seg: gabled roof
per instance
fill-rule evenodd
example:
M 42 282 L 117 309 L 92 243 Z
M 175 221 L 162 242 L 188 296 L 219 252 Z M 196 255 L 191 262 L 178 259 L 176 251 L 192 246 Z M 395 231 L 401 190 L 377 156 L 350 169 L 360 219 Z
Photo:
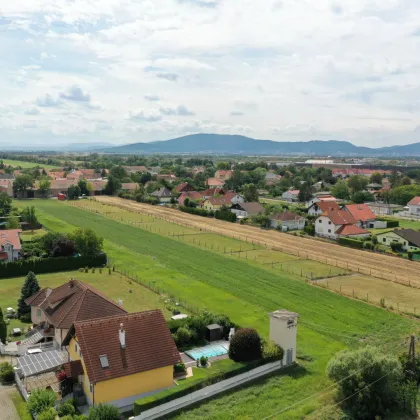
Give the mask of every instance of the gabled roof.
M 417 247 L 420 247 L 420 232 L 412 229 L 395 229 L 394 232 L 396 234 L 402 238 L 413 244 Z
M 125 310 L 91 286 L 80 281 L 74 279 L 46 293 L 48 289 L 43 289 L 39 292 L 26 300 L 27 304 L 33 306 L 39 306 L 43 311 L 53 326 L 57 328 L 69 328 L 77 321 L 93 319 L 103 316 L 107 316 L 126 313 Z M 44 298 L 41 302 L 42 296 Z
M 299 195 L 300 190 L 289 190 L 287 191 L 283 194 L 288 193 L 289 193 L 293 195 Z
M 139 188 L 139 184 L 135 183 L 122 183 L 121 189 L 122 188 L 124 190 L 128 190 L 133 191 Z
M 19 234 L 23 231 L 19 229 L 11 229 L 9 230 L 1 230 L 0 233 L 0 248 L 7 244 L 11 244 L 12 245 L 14 250 L 21 250 L 21 243 Z
M 236 206 L 241 208 L 245 210 L 249 215 L 257 215 L 260 213 L 264 213 L 265 210 L 263 206 L 258 202 L 246 202 L 238 204 Z
M 231 201 L 223 196 L 219 196 L 221 197 L 210 197 L 205 201 L 209 201 L 212 205 L 220 206 L 225 205 L 231 205 Z
M 201 193 L 203 197 L 208 197 L 220 194 L 225 194 L 225 190 L 221 187 L 218 187 L 214 188 L 210 188 L 203 191 Z
M 151 195 L 158 198 L 171 197 L 173 196 L 172 191 L 166 188 L 167 187 L 163 187 L 151 193 Z
M 207 185 L 212 187 L 219 186 L 223 186 L 225 182 L 225 181 L 222 180 L 217 178 L 208 178 L 206 182 Z
M 192 191 L 193 189 L 189 183 L 188 182 L 184 182 L 179 184 L 175 187 L 175 191 L 179 193 L 187 191 Z
M 375 220 L 376 218 L 375 214 L 372 211 L 367 204 L 349 204 L 344 207 L 344 209 L 348 211 L 356 220 L 356 221 L 360 221 L 365 222 L 369 220 Z
M 329 210 L 332 211 L 336 211 L 340 210 L 340 208 L 337 202 L 333 201 L 319 201 L 321 202 L 316 202 L 311 205 L 310 207 L 317 207 L 323 212 L 325 212 Z
M 203 197 L 201 193 L 196 191 L 185 191 L 181 193 L 181 194 L 178 198 L 178 202 L 184 202 L 185 198 L 190 198 L 191 200 L 198 201 L 203 199 Z
M 288 221 L 295 221 L 302 220 L 305 218 L 304 217 L 289 211 L 284 211 L 271 216 L 270 217 L 271 220 Z
M 143 312 L 104 317 L 95 320 L 76 322 L 64 341 L 62 345 L 67 345 L 70 341 L 71 337 L 75 336 L 79 344 L 89 380 L 94 383 L 156 369 L 173 365 L 181 360 L 180 356 L 162 313 L 159 309 Z M 119 335 L 122 324 L 125 335 L 125 349 L 121 347 Z M 109 366 L 103 368 L 101 364 L 100 356 L 106 356 Z
M 231 200 L 235 197 L 237 196 L 242 197 L 241 195 L 233 191 L 227 191 L 224 195 L 225 198 Z
M 409 204 L 407 205 L 420 205 L 420 196 L 417 196 L 415 197 L 407 203 Z
M 328 210 L 323 213 L 322 213 L 320 217 L 324 216 L 325 217 L 329 218 L 334 225 L 349 225 L 354 224 L 356 223 L 356 219 L 348 212 L 343 210 Z
M 354 236 L 358 235 L 369 234 L 370 232 L 364 229 L 359 227 L 356 225 L 344 225 L 339 228 L 336 232 L 336 234 L 344 236 Z
M 75 185 L 77 185 L 77 181 L 64 178 L 62 179 L 53 179 L 51 182 L 50 189 L 54 190 L 57 189 L 67 190 L 70 186 Z

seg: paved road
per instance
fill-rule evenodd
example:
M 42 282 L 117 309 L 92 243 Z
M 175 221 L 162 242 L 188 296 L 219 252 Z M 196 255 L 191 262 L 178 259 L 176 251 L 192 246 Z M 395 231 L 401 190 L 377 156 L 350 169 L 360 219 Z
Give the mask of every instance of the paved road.
M 0 385 L 0 420 L 20 420 L 19 416 L 16 410 L 12 400 L 12 395 L 17 392 L 15 386 L 4 386 Z

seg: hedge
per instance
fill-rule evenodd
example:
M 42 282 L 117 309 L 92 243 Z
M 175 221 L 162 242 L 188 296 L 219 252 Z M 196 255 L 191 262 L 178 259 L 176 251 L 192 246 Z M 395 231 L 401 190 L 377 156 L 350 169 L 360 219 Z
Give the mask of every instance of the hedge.
M 107 257 L 105 253 L 101 253 L 96 256 L 90 257 L 86 256 L 72 257 L 45 258 L 36 260 L 22 260 L 1 264 L 0 265 L 0 279 L 5 278 L 16 277 L 26 275 L 30 270 L 37 274 L 64 271 L 76 270 L 85 267 L 97 267 L 107 265 Z
M 357 248 L 362 249 L 364 244 L 362 241 L 357 240 L 343 237 L 344 238 L 339 238 L 338 242 L 342 245 L 354 248 Z
M 228 210 L 217 210 L 215 213 L 215 217 L 216 219 L 228 221 L 233 223 L 236 222 L 237 218 L 236 214 Z
M 258 367 L 277 360 L 276 358 L 264 358 L 251 362 L 250 362 L 235 369 L 213 375 L 206 378 L 199 382 L 194 383 L 189 387 L 184 388 L 179 391 L 176 391 L 159 399 L 158 394 L 148 397 L 136 400 L 134 404 L 134 415 L 138 415 L 142 412 L 165 403 L 169 402 L 206 387 L 221 381 L 249 371 Z
M 390 220 L 386 218 L 377 218 L 378 221 L 383 221 L 387 222 L 387 228 L 394 228 L 399 227 L 399 223 L 400 224 L 398 220 Z
M 206 217 L 213 217 L 214 215 L 213 211 L 208 211 L 204 209 L 200 208 L 188 207 L 184 206 L 180 206 L 180 210 L 187 213 L 201 216 Z

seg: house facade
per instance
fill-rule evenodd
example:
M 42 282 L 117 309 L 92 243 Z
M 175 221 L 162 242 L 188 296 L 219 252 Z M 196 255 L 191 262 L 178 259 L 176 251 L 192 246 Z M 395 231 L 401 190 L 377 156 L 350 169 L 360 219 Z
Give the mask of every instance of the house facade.
M 235 204 L 231 206 L 231 212 L 235 213 L 239 218 L 249 217 L 256 216 L 259 214 L 263 214 L 265 210 L 263 206 L 260 203 L 256 202 L 245 202 L 241 203 Z
M 174 195 L 171 190 L 165 187 L 163 187 L 151 193 L 151 196 L 155 197 L 159 202 L 159 203 L 163 203 L 166 204 L 170 203 L 175 196 Z
M 270 227 L 274 228 L 278 228 L 284 231 L 297 230 L 302 230 L 305 225 L 305 218 L 301 216 L 294 213 L 287 211 L 283 211 L 285 212 L 280 213 L 270 216 Z
M 420 196 L 417 196 L 410 200 L 407 205 L 409 210 L 408 209 L 409 214 L 415 216 L 420 217 Z
M 298 202 L 299 200 L 299 190 L 288 190 L 282 194 L 282 199 L 289 202 Z
M 2 192 L 6 193 L 9 197 L 13 197 L 14 193 L 13 192 L 13 179 L 0 179 L 0 192 Z
M 375 236 L 377 236 L 378 244 L 384 245 L 390 247 L 392 243 L 397 243 L 401 244 L 403 250 L 407 252 L 414 252 L 420 250 L 420 232 L 416 231 L 412 229 L 396 229 L 391 231 L 380 233 Z
M 370 235 L 370 233 L 356 224 L 357 222 L 351 214 L 343 210 L 328 210 L 318 217 L 315 221 L 315 233 L 317 236 L 324 237 L 331 239 L 337 239 L 340 237 L 353 237 L 357 238 L 362 237 L 366 237 Z
M 173 365 L 179 362 L 181 358 L 162 313 L 159 309 L 150 311 L 105 317 L 92 320 L 75 322 L 69 331 L 63 343 L 67 347 L 70 361 L 80 361 L 84 372 L 79 378 L 89 406 L 104 403 L 112 404 L 122 411 L 131 410 L 135 400 L 146 397 L 174 385 L 173 374 Z
M 202 206 L 205 210 L 210 211 L 216 211 L 221 209 L 221 207 L 226 206 L 230 207 L 231 203 L 229 199 L 227 199 L 223 196 L 219 196 L 221 197 L 210 197 L 204 201 Z
M 0 263 L 5 262 L 12 262 L 20 259 L 20 255 L 22 247 L 20 237 L 22 230 L 18 229 L 12 229 L 8 230 L 0 230 Z
M 340 210 L 340 207 L 337 202 L 333 201 L 320 201 L 318 202 L 313 202 L 308 209 L 308 215 L 313 216 L 318 216 L 325 212 L 329 210 L 336 211 Z

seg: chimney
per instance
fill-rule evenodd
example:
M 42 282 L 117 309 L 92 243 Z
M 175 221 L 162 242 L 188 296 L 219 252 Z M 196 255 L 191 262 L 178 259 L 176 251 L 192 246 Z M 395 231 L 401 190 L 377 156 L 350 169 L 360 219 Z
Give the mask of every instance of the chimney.
M 125 330 L 123 328 L 123 323 L 121 323 L 120 326 L 119 334 L 119 338 L 122 350 L 126 348 L 125 335 Z

